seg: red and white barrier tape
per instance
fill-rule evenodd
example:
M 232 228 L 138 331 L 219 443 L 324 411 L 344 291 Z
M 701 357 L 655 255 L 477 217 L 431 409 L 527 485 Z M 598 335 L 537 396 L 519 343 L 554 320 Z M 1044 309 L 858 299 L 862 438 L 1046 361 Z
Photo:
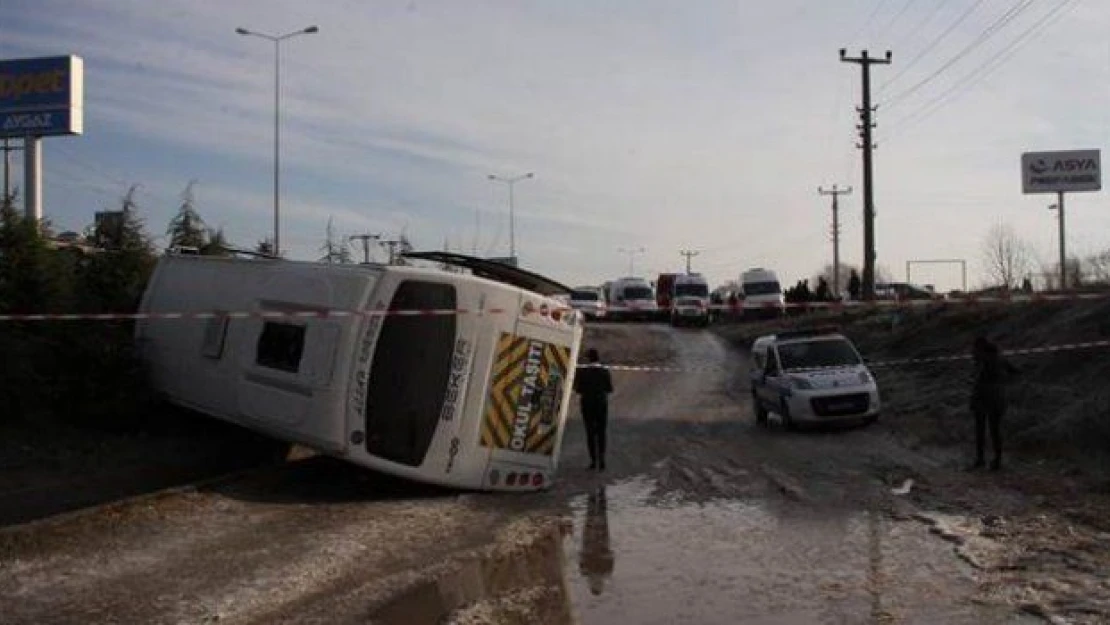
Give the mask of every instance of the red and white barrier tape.
M 1110 340 L 1095 341 L 1061 344 L 1037 347 L 1002 350 L 1002 354 L 1008 356 L 1017 356 L 1110 347 Z M 612 364 L 599 366 L 614 371 L 677 373 L 722 372 L 725 367 L 691 367 L 687 368 L 668 366 L 626 365 Z M 971 360 L 972 354 L 953 355 L 918 358 L 896 359 L 865 362 L 869 368 L 886 368 L 922 364 Z M 789 373 L 800 373 L 839 368 L 841 367 L 814 367 L 793 370 Z
M 25 321 L 79 321 L 209 319 L 218 317 L 239 318 L 330 318 L 396 316 L 438 316 L 476 314 L 507 314 L 515 311 L 506 308 L 476 309 L 459 309 L 350 310 L 292 311 L 232 311 L 120 313 L 30 313 L 0 314 L 0 322 Z M 1010 304 L 1109 299 L 1110 293 L 1074 293 L 1070 294 L 1040 294 L 1003 297 L 972 297 L 953 299 L 921 300 L 889 300 L 791 303 L 784 304 L 764 303 L 757 306 L 750 304 L 716 304 L 708 306 L 709 310 L 737 313 L 759 310 L 795 309 L 897 308 L 943 306 L 951 304 Z M 549 309 L 545 306 L 533 307 L 526 305 L 520 314 L 525 315 L 535 314 L 556 319 L 576 309 L 572 307 L 557 307 Z M 654 313 L 667 312 L 652 307 L 605 307 L 604 313 Z

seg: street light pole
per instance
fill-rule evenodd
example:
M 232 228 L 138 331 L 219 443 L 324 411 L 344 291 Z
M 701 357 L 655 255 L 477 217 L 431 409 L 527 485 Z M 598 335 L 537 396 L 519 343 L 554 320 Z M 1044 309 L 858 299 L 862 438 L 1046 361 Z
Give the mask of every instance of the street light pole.
M 1059 259 L 1060 291 L 1066 290 L 1067 286 L 1066 252 L 1065 247 L 1065 215 L 1064 192 L 1058 192 L 1058 203 L 1048 206 L 1049 210 L 1058 210 Z
M 305 28 L 280 35 L 272 35 L 248 30 L 244 28 L 236 28 L 235 32 L 240 35 L 258 37 L 274 42 L 274 161 L 273 172 L 273 196 L 274 214 L 273 253 L 275 257 L 280 255 L 280 42 L 291 37 L 306 34 L 314 34 L 320 31 L 317 26 L 310 26 Z
M 500 182 L 507 184 L 509 192 L 509 212 L 510 250 L 509 257 L 515 260 L 516 256 L 515 251 L 515 229 L 514 206 L 514 184 L 522 180 L 534 178 L 534 172 L 528 172 L 528 173 L 513 177 L 503 177 L 493 174 L 488 174 L 488 179 L 493 181 Z
M 629 254 L 629 277 L 634 277 L 634 255 L 638 253 L 644 253 L 646 248 L 640 247 L 632 249 L 619 248 L 619 252 Z

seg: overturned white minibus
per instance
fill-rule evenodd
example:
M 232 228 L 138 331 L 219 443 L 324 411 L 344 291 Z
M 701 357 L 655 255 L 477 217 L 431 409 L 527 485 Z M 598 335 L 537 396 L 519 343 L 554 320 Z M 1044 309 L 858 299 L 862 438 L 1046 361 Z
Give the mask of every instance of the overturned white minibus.
M 542 276 L 490 260 L 430 251 L 406 256 L 470 269 L 470 274 L 407 266 L 325 264 L 282 260 L 166 255 L 160 259 L 142 300 L 135 340 L 157 387 L 171 402 L 380 471 L 428 483 L 486 490 L 534 490 L 549 487 L 556 471 L 583 329 L 578 312 L 564 310 L 552 296 L 570 289 Z

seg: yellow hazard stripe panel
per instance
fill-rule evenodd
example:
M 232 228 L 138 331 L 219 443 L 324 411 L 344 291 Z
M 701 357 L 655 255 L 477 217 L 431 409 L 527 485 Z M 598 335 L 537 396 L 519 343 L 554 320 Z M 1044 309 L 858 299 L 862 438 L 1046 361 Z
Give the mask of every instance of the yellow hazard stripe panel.
M 497 343 L 497 356 L 491 372 L 491 383 L 482 425 L 482 444 L 487 447 L 547 455 L 553 454 L 569 363 L 570 349 L 565 347 L 503 333 Z

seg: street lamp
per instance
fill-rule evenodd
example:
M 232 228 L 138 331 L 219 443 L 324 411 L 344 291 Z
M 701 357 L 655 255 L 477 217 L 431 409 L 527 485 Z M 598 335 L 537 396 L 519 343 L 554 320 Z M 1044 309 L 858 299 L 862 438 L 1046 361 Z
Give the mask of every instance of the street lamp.
M 629 255 L 629 277 L 634 277 L 634 255 L 638 253 L 645 253 L 645 248 L 641 247 L 629 249 L 623 248 L 619 248 L 618 251 Z
M 1063 193 L 1059 193 L 1059 202 L 1048 206 L 1048 210 L 1058 210 L 1059 261 L 1060 265 L 1059 270 L 1060 287 L 1061 292 L 1067 288 L 1067 275 L 1066 262 L 1065 239 L 1065 215 L 1063 197 Z
M 273 243 L 273 256 L 280 256 L 280 193 L 279 189 L 280 179 L 280 42 L 286 39 L 305 34 L 314 34 L 319 32 L 318 27 L 314 25 L 299 30 L 276 36 L 248 30 L 241 27 L 234 29 L 237 34 L 247 36 L 256 36 L 273 42 L 275 50 L 274 135 L 274 160 L 273 183 L 274 224 Z
M 513 191 L 515 183 L 522 180 L 534 178 L 534 172 L 528 172 L 528 173 L 513 177 L 503 177 L 493 174 L 488 174 L 488 179 L 492 181 L 506 183 L 509 189 L 509 202 L 510 250 L 509 257 L 515 261 L 516 256 L 515 251 L 515 238 L 514 205 L 514 195 Z

